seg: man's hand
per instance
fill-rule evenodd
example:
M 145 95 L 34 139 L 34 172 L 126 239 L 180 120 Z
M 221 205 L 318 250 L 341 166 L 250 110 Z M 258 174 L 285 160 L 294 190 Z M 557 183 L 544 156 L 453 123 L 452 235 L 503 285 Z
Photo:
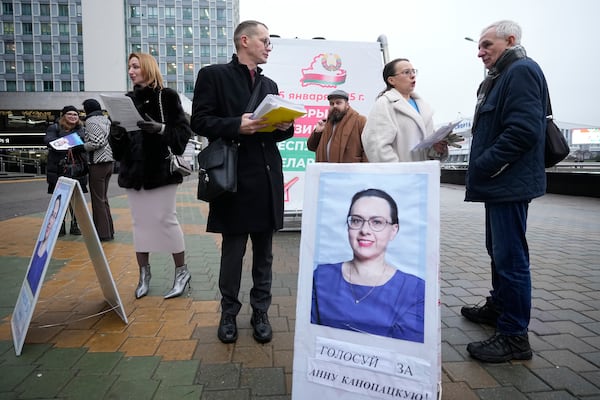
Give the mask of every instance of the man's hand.
M 269 125 L 264 123 L 266 119 L 250 119 L 252 113 L 244 113 L 241 118 L 241 124 L 239 130 L 240 134 L 247 135 L 252 135 L 259 130 L 267 127 Z
M 110 135 L 117 139 L 120 139 L 126 132 L 125 128 L 121 127 L 121 126 L 119 121 L 111 121 L 110 131 Z
M 163 123 L 159 123 L 155 121 L 147 114 L 146 113 L 146 118 L 148 118 L 148 120 L 142 120 L 137 122 L 137 125 L 142 131 L 146 133 L 157 134 L 161 134 L 164 130 L 164 125 Z
M 314 132 L 318 133 L 322 133 L 325 127 L 326 123 L 326 119 L 323 119 L 318 122 L 315 127 Z

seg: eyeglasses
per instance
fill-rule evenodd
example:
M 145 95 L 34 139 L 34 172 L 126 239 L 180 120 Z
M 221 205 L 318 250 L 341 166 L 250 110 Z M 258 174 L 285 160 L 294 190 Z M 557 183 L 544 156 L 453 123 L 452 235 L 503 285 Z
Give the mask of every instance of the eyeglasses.
M 347 217 L 347 222 L 349 229 L 354 230 L 358 230 L 363 228 L 365 222 L 367 222 L 372 231 L 379 232 L 383 230 L 388 224 L 392 226 L 392 223 L 388 221 L 383 217 L 372 217 L 367 220 L 360 216 L 356 215 L 351 215 Z
M 79 114 L 78 113 L 72 112 L 68 112 L 64 115 L 69 116 L 77 116 L 78 118 Z
M 418 73 L 418 70 L 416 69 L 406 69 L 392 75 L 392 76 L 401 75 L 408 76 L 415 75 L 415 77 Z
M 267 50 L 272 50 L 273 48 L 273 43 L 269 40 L 271 39 L 266 38 L 264 39 L 258 39 L 263 42 L 264 45 Z

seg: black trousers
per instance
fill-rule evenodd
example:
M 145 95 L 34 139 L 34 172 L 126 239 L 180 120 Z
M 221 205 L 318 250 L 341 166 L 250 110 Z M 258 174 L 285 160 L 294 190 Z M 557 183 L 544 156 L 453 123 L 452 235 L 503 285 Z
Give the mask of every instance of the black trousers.
M 235 316 L 239 313 L 242 305 L 238 298 L 241 284 L 243 258 L 245 254 L 247 242 L 249 236 L 252 243 L 252 272 L 253 286 L 250 292 L 250 302 L 252 309 L 267 312 L 271 304 L 272 264 L 273 259 L 272 250 L 273 231 L 268 232 L 237 234 L 222 234 L 222 249 L 219 282 L 219 287 L 222 295 L 221 306 L 223 314 Z
M 107 194 L 110 180 L 113 169 L 113 162 L 105 162 L 96 164 L 90 164 L 89 169 L 89 179 L 90 195 L 92 206 L 92 214 L 95 227 L 100 239 L 112 239 L 114 235 L 114 226 Z

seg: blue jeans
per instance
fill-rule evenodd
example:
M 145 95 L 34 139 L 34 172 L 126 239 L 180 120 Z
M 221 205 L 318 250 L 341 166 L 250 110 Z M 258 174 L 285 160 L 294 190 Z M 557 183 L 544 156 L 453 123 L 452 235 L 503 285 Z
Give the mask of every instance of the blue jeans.
M 492 289 L 491 294 L 493 302 L 500 311 L 496 329 L 498 333 L 508 335 L 525 335 L 530 321 L 531 299 L 531 279 L 528 244 L 526 238 L 526 226 L 529 201 L 517 202 L 485 203 L 486 217 L 486 247 L 491 260 Z

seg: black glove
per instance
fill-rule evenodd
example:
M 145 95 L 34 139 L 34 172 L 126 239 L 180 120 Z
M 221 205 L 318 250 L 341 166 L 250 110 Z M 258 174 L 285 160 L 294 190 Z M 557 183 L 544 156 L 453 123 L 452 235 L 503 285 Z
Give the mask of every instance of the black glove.
M 84 153 L 86 152 L 85 148 L 83 144 L 79 145 L 77 145 L 71 148 L 72 153 L 75 154 L 79 154 Z
M 164 129 L 164 125 L 155 121 L 147 114 L 146 113 L 146 118 L 148 118 L 148 120 L 144 120 L 140 121 L 137 122 L 137 126 L 144 132 L 147 133 L 158 134 L 162 133 L 163 129 Z
M 125 128 L 121 127 L 119 121 L 111 121 L 110 131 L 110 135 L 116 138 L 117 139 L 121 138 L 126 132 Z

